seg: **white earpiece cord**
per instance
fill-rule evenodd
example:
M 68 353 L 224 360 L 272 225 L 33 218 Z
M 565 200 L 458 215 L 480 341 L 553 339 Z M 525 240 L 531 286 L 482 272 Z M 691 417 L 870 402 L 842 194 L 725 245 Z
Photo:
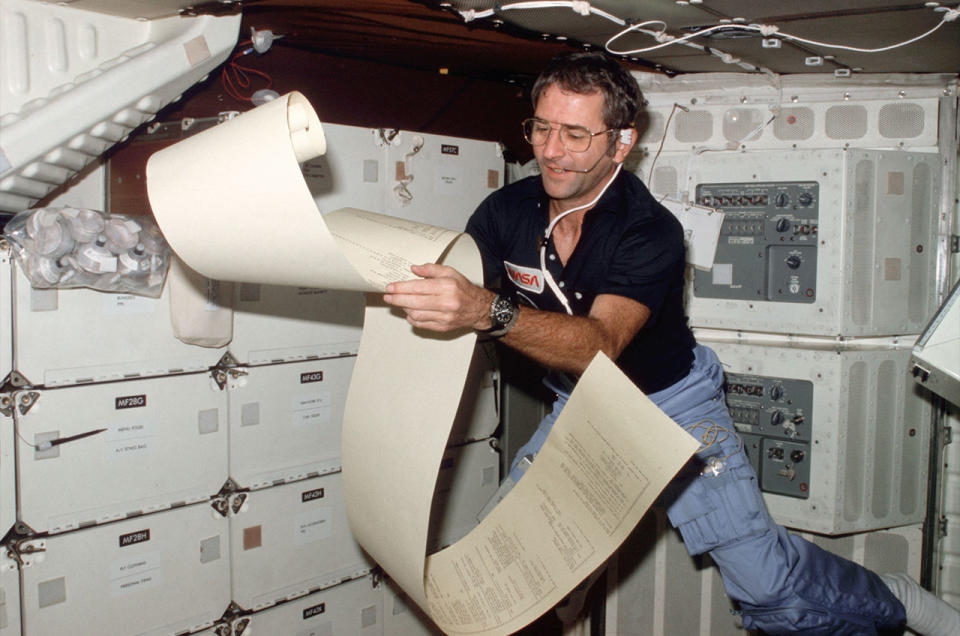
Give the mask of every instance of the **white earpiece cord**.
M 554 228 L 558 222 L 569 214 L 594 206 L 607 190 L 618 175 L 623 165 L 618 163 L 612 175 L 595 198 L 587 203 L 565 211 L 557 216 L 548 224 L 541 242 L 540 251 L 540 262 L 541 270 L 544 275 L 544 280 L 564 307 L 569 316 L 573 314 L 571 307 L 567 298 L 551 274 L 546 265 L 546 249 Z

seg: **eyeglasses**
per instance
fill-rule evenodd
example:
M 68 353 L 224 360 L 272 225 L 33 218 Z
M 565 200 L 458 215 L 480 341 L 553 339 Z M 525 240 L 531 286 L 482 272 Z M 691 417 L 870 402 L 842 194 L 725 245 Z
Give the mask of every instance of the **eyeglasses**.
M 593 137 L 599 135 L 616 131 L 613 128 L 597 132 L 591 132 L 586 127 L 564 124 L 558 124 L 559 135 L 561 142 L 565 149 L 571 152 L 584 152 L 589 149 Z M 539 146 L 545 144 L 555 126 L 550 122 L 534 117 L 523 120 L 522 125 L 524 137 L 532 146 Z

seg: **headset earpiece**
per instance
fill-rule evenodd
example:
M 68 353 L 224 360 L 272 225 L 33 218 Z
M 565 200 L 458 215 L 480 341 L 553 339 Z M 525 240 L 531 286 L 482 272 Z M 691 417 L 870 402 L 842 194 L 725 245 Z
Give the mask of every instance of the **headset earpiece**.
M 632 135 L 633 131 L 630 129 L 621 129 L 619 132 L 620 143 L 625 144 L 630 144 L 632 141 Z

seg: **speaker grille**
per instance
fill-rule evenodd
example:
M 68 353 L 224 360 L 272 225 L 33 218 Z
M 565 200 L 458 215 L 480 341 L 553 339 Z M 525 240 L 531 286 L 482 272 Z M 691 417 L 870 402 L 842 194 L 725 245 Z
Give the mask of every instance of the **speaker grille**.
M 657 194 L 664 195 L 671 197 L 678 197 L 678 176 L 676 168 L 669 166 L 662 166 L 654 169 L 651 191 Z
M 843 514 L 846 521 L 851 523 L 859 520 L 864 511 L 864 490 L 865 486 L 867 441 L 866 436 L 868 399 L 861 399 L 867 395 L 867 365 L 862 360 L 852 364 L 848 376 L 847 395 L 852 397 L 848 400 L 846 428 L 847 433 L 844 456 L 839 458 L 841 465 L 845 466 L 846 476 L 843 483 Z
M 900 370 L 893 360 L 885 360 L 879 366 L 877 373 L 877 393 L 875 409 L 875 419 L 872 432 L 873 450 L 871 460 L 873 472 L 872 487 L 872 511 L 875 518 L 881 519 L 890 515 L 892 500 L 895 491 L 893 482 L 896 471 L 891 468 L 895 466 L 895 453 L 894 444 L 900 440 L 895 439 L 896 424 L 898 417 L 899 392 L 893 389 L 898 386 L 898 378 Z
M 909 264 L 909 277 L 910 283 L 907 306 L 909 320 L 918 326 L 929 315 L 927 305 L 929 299 L 927 273 L 928 255 L 933 246 L 928 244 L 931 219 L 935 217 L 935 212 L 932 208 L 931 185 L 932 177 L 930 167 L 927 163 L 919 163 L 914 167 L 912 179 L 910 232 L 911 236 Z
M 874 181 L 874 161 L 863 159 L 856 164 L 855 172 L 851 254 L 852 267 L 850 280 L 854 282 L 850 299 L 851 305 L 851 318 L 858 327 L 869 323 L 872 313 L 874 247 L 873 241 Z
M 924 124 L 924 112 L 922 107 L 915 103 L 896 102 L 887 104 L 880 108 L 878 118 L 879 133 L 886 138 L 912 138 L 917 137 L 923 132 Z
M 712 136 L 713 128 L 713 115 L 708 111 L 701 110 L 686 112 L 682 111 L 678 112 L 675 118 L 676 122 L 674 132 L 676 139 L 681 142 L 690 143 L 707 141 Z
M 830 107 L 826 113 L 826 135 L 832 139 L 855 139 L 863 137 L 867 130 L 867 109 L 861 105 L 839 105 Z
M 784 141 L 809 139 L 814 134 L 815 118 L 813 110 L 804 106 L 794 108 L 783 108 L 779 116 L 774 120 L 773 127 L 774 136 L 778 139 Z
M 757 129 L 763 124 L 763 115 L 759 110 L 746 108 L 731 108 L 724 113 L 722 127 L 724 136 L 727 140 L 735 142 L 748 141 L 758 138 L 761 134 Z

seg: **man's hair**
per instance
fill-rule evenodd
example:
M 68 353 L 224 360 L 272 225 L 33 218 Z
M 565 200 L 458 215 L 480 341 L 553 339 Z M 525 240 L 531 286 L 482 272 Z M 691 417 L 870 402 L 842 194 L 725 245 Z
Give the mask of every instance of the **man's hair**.
M 604 98 L 603 118 L 606 126 L 616 129 L 636 127 L 645 103 L 641 90 L 632 76 L 619 63 L 603 54 L 595 52 L 566 52 L 554 57 L 537 78 L 531 92 L 534 109 L 542 93 L 549 85 L 556 84 L 563 90 L 586 95 L 600 90 Z

